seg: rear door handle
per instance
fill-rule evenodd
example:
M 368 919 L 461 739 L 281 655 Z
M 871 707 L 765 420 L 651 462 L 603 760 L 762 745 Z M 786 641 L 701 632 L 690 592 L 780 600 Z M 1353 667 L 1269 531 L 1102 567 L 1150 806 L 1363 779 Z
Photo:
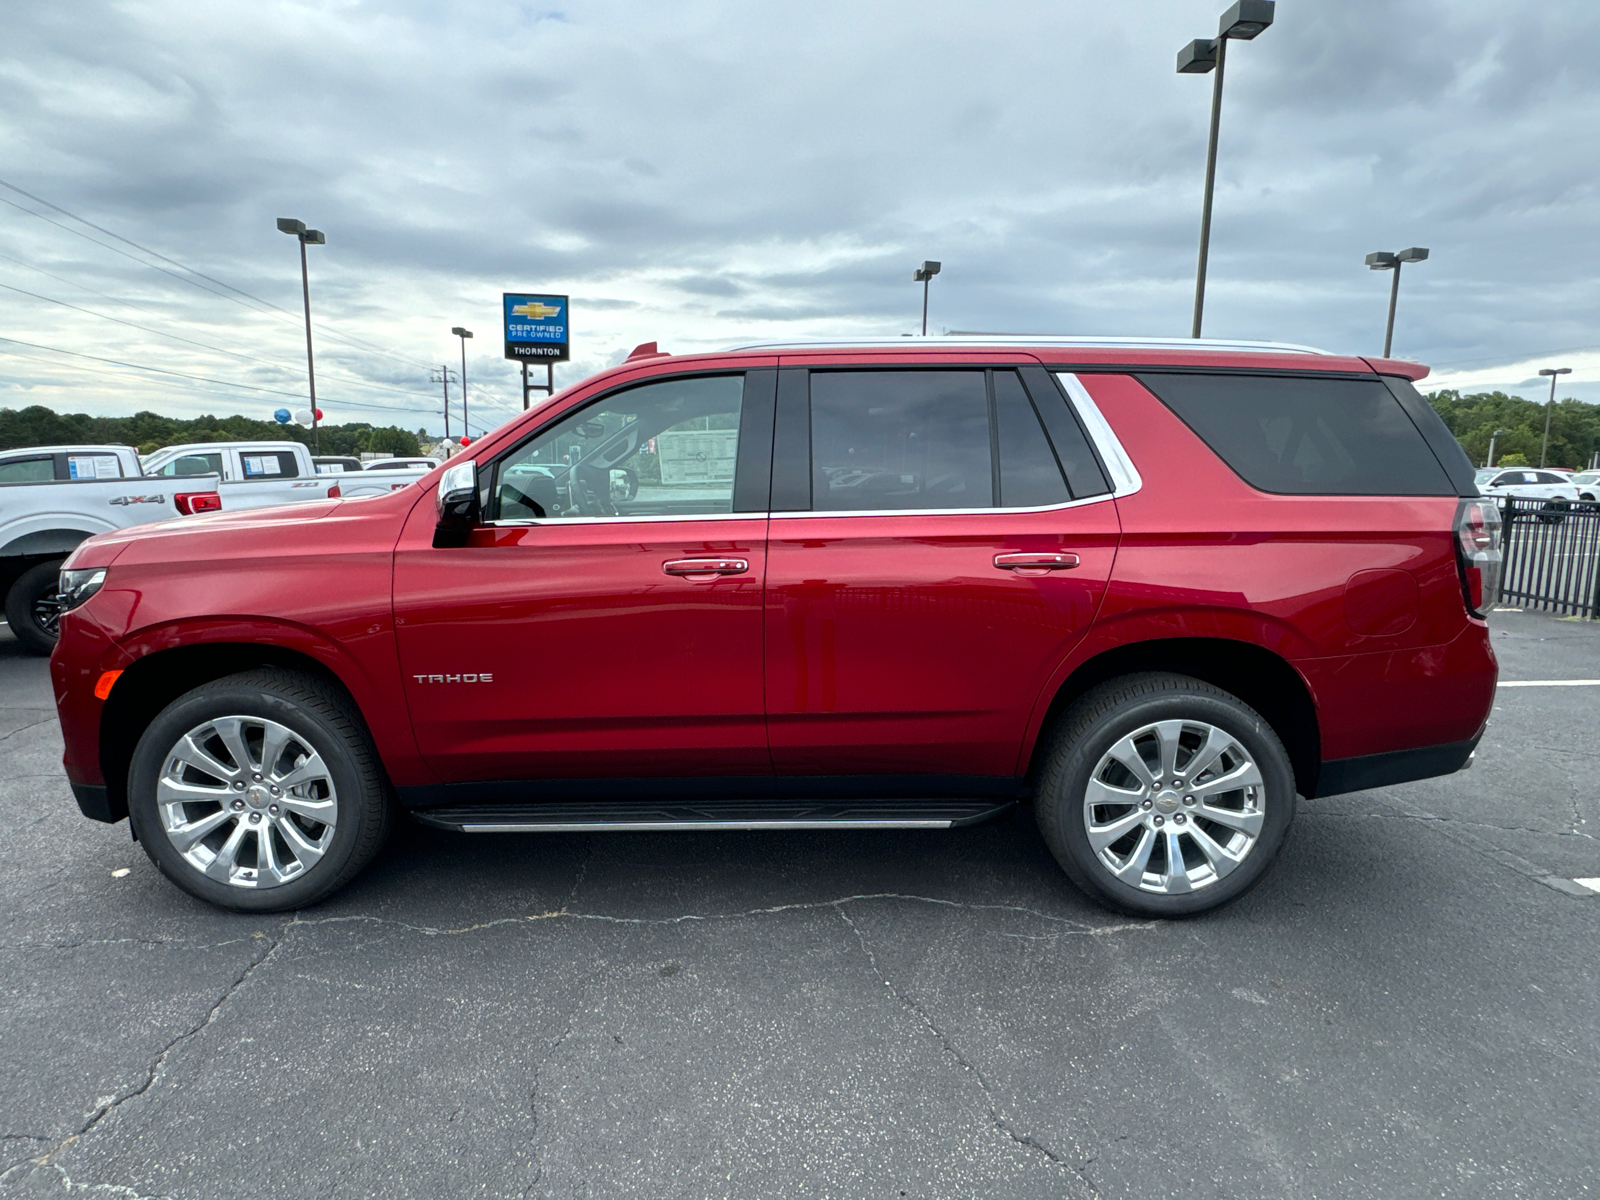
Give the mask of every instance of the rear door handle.
M 666 561 L 662 568 L 666 574 L 682 577 L 695 582 L 709 582 L 722 576 L 744 573 L 749 569 L 748 560 L 739 558 L 691 558 Z
M 1042 576 L 1052 571 L 1072 569 L 1080 565 L 1079 557 L 1074 553 L 1055 553 L 1017 552 L 996 555 L 993 561 L 996 568 L 1010 571 L 1023 576 Z

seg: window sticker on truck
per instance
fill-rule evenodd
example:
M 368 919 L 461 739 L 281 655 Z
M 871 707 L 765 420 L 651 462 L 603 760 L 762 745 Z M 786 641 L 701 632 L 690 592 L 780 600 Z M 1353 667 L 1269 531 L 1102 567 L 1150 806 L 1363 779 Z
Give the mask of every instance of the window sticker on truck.
M 97 455 L 73 455 L 68 457 L 69 479 L 77 479 L 122 478 L 122 471 L 116 455 Z
M 270 455 L 248 455 L 242 456 L 243 471 L 246 477 L 253 477 L 275 475 L 279 475 L 283 473 L 281 461 L 275 453 Z

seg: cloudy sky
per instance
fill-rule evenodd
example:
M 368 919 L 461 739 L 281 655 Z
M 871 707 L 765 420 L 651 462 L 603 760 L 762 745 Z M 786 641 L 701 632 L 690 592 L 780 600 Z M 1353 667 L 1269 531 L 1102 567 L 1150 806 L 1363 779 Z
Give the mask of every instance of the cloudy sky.
M 474 424 L 500 422 L 518 406 L 515 366 L 500 357 L 499 295 L 508 289 L 572 294 L 575 360 L 556 369 L 558 386 L 609 364 L 643 340 L 676 352 L 771 338 L 901 334 L 917 328 L 922 258 L 944 261 L 932 293 L 930 329 L 1185 336 L 1189 325 L 1211 80 L 1174 73 L 1174 53 L 1190 39 L 1213 34 L 1224 0 L 744 3 L 674 0 L 211 2 L 54 0 L 6 5 L 0 19 L 0 181 L 0 250 L 0 407 L 42 403 L 62 411 L 269 414 L 305 395 L 297 254 L 273 219 L 299 216 L 329 238 L 310 250 L 321 404 L 327 418 L 441 428 L 437 364 L 460 362 L 452 325 L 475 329 L 466 364 Z M 1275 26 L 1229 54 L 1206 326 L 1208 336 L 1277 339 L 1359 354 L 1381 351 L 1389 277 L 1363 268 L 1367 251 L 1425 245 L 1433 256 L 1404 274 L 1394 353 L 1433 364 L 1435 384 L 1539 394 L 1538 366 L 1572 365 L 1570 394 L 1600 403 L 1596 146 L 1600 146 L 1600 7 L 1591 0 L 1281 0 Z

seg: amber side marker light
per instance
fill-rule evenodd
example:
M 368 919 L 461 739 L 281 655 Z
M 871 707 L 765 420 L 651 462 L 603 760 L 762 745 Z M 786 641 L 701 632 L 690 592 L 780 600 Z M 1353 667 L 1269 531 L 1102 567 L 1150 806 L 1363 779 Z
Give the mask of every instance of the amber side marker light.
M 119 677 L 123 674 L 123 670 L 110 670 L 102 673 L 94 688 L 94 694 L 97 699 L 106 700 Z

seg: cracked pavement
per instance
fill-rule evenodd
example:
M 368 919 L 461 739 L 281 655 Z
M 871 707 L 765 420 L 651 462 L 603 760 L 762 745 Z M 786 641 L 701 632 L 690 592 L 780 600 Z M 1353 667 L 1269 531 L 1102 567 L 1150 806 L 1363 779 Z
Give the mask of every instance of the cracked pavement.
M 1600 898 L 1560 884 L 1600 873 L 1600 786 L 1585 775 L 1600 688 L 1503 690 L 1475 768 L 1458 776 L 1304 804 L 1284 856 L 1262 886 L 1240 903 L 1208 918 L 1165 924 L 1121 918 L 1090 905 L 1065 882 L 1027 819 L 956 833 L 466 836 L 407 827 L 353 887 L 312 911 L 266 918 L 216 913 L 165 883 L 126 832 L 80 818 L 62 776 L 45 662 L 23 657 L 0 626 L 0 1197 L 697 1197 L 1346 1197 L 1593 1195 L 1600 1148 Z M 1493 619 L 1505 679 L 1600 677 L 1600 628 L 1526 613 Z

